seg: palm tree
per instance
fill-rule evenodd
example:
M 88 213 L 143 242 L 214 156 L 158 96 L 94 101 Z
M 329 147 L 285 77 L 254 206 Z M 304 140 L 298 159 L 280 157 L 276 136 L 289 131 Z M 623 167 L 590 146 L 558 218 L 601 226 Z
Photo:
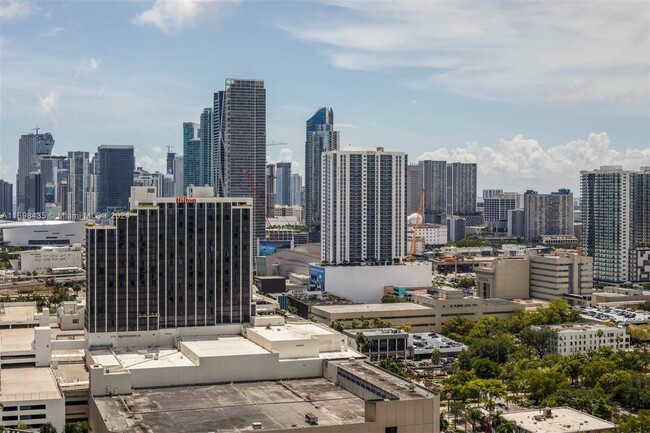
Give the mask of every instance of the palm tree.
M 501 412 L 496 412 L 492 418 L 491 425 L 495 433 L 516 433 L 517 428 L 516 424 L 512 421 L 506 419 L 502 416 Z
M 442 354 L 440 350 L 436 348 L 436 349 L 433 350 L 431 354 L 431 360 L 434 365 L 439 365 L 440 362 L 442 357 Z
M 468 416 L 472 425 L 472 431 L 476 431 L 476 424 L 480 422 L 483 418 L 483 414 L 479 409 L 475 407 L 471 407 L 468 411 Z

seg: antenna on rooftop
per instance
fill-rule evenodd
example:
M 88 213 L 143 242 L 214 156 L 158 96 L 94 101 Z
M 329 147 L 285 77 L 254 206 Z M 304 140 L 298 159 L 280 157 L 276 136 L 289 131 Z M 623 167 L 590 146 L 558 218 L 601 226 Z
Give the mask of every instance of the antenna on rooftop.
M 34 128 L 30 130 L 35 131 L 36 135 L 38 135 L 39 129 L 40 129 L 38 125 Z

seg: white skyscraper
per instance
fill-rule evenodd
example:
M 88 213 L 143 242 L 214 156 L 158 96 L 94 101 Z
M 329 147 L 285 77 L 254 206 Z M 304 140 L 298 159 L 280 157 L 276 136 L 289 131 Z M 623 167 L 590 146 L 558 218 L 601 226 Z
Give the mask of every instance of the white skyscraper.
M 389 261 L 405 256 L 406 236 L 406 154 L 402 152 L 389 152 L 380 147 L 375 149 L 347 148 L 341 151 L 333 151 L 324 153 L 322 161 L 322 190 L 321 259 L 330 263 L 359 262 L 366 260 Z
M 647 281 L 650 274 L 650 260 L 647 245 L 650 240 L 650 231 L 646 227 L 649 201 L 648 186 L 650 179 L 650 168 L 645 167 L 638 171 L 623 170 L 621 166 L 603 166 L 599 169 L 581 172 L 581 190 L 582 242 L 585 254 L 594 258 L 594 280 L 605 282 Z

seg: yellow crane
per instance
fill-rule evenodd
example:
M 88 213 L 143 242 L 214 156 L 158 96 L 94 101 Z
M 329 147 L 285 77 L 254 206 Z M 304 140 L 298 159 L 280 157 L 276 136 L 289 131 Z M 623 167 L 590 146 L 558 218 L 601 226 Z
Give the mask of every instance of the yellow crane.
M 423 213 L 424 199 L 426 191 L 424 187 L 421 191 L 418 209 L 417 213 L 420 218 L 416 218 L 416 220 L 413 229 L 412 237 L 409 249 L 409 253 L 406 261 L 411 262 L 415 251 L 417 232 L 422 219 L 423 219 Z

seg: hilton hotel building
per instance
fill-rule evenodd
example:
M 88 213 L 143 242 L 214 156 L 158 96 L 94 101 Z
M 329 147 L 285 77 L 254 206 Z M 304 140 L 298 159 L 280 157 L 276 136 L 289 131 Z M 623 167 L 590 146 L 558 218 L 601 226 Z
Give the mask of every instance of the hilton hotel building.
M 200 332 L 208 332 L 210 327 L 249 322 L 251 312 L 252 255 L 252 202 L 251 198 L 213 197 L 212 188 L 188 187 L 188 197 L 170 198 L 156 197 L 155 187 L 133 187 L 129 212 L 114 214 L 111 226 L 88 226 L 86 236 L 87 258 L 87 310 L 85 325 L 90 345 L 128 345 L 131 340 L 124 337 L 147 337 L 150 344 L 161 344 L 162 340 L 187 335 L 188 328 Z

